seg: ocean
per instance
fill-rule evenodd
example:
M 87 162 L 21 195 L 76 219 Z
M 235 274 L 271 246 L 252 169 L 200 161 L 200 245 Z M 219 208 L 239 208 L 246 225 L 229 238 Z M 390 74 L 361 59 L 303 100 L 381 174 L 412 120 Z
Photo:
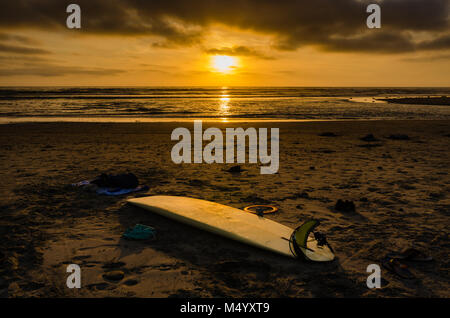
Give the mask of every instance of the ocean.
M 0 87 L 0 123 L 17 122 L 42 121 L 150 121 L 177 119 L 221 119 L 225 118 L 251 120 L 269 119 L 276 120 L 331 120 L 354 119 L 450 119 L 450 107 L 444 106 L 390 104 L 379 99 L 390 97 L 409 97 L 450 95 L 450 88 L 342 88 L 278 87 Z

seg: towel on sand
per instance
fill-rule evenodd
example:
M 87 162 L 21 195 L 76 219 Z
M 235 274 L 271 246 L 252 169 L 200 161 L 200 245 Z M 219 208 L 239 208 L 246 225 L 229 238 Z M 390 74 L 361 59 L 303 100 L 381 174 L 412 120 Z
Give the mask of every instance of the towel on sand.
M 135 192 L 150 190 L 148 186 L 138 186 L 138 187 L 130 189 L 124 189 L 118 188 L 114 189 L 106 188 L 100 188 L 95 191 L 99 194 L 102 194 L 111 196 L 115 196 L 120 195 L 127 194 Z
M 156 235 L 156 230 L 152 227 L 140 224 L 136 224 L 134 227 L 128 228 L 122 236 L 127 239 L 136 240 L 145 240 L 154 238 Z
M 112 196 L 127 194 L 140 191 L 145 191 L 150 188 L 147 186 L 139 186 L 139 182 L 137 178 L 133 173 L 119 174 L 115 175 L 103 173 L 93 180 L 84 180 L 77 183 L 73 183 L 72 186 L 78 187 L 93 186 L 92 191 L 96 191 L 97 194 L 102 194 Z

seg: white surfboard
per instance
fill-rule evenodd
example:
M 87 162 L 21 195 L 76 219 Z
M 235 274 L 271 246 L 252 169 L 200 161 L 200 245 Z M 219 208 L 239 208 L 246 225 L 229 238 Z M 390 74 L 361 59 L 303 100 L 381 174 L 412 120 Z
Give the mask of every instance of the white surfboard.
M 244 243 L 281 254 L 290 257 L 296 257 L 290 247 L 290 239 L 293 232 L 293 229 L 268 219 L 239 209 L 208 201 L 186 197 L 168 196 L 150 196 L 148 197 L 135 198 L 127 200 L 130 203 L 145 209 L 175 220 L 198 228 L 210 232 Z M 327 245 L 318 246 L 317 242 L 311 234 L 308 239 L 306 249 L 301 248 L 308 260 L 321 262 L 334 260 L 334 254 Z

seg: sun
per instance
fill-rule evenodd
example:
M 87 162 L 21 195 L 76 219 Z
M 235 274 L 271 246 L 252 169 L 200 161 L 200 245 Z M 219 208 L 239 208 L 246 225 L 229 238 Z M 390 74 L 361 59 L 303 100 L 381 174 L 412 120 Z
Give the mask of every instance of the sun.
M 211 62 L 212 67 L 216 72 L 225 73 L 229 73 L 234 70 L 233 69 L 237 67 L 237 59 L 234 57 L 229 56 L 225 55 L 216 55 L 212 57 Z

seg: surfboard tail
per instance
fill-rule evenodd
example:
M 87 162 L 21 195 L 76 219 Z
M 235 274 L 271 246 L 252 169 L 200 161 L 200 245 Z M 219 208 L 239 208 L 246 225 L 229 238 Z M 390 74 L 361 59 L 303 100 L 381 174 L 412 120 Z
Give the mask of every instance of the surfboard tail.
M 317 220 L 312 219 L 305 222 L 294 230 L 291 236 L 290 243 L 290 249 L 294 256 L 298 258 L 301 257 L 311 261 L 322 262 L 332 261 L 335 257 L 331 247 L 326 240 L 325 235 L 318 232 L 311 235 L 320 223 L 321 222 Z

